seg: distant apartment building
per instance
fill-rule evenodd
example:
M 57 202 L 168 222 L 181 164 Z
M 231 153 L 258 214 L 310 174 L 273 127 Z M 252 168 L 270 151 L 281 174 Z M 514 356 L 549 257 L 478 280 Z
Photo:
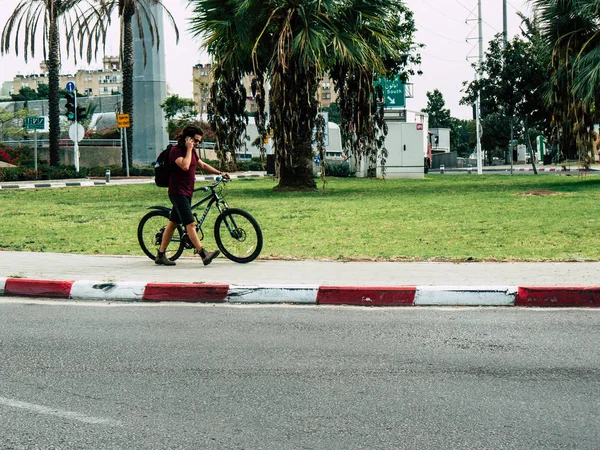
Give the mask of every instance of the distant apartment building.
M 197 106 L 197 111 L 201 114 L 207 114 L 207 107 L 210 96 L 210 86 L 212 82 L 212 76 L 210 72 L 211 68 L 211 64 L 198 64 L 193 67 L 193 99 Z
M 110 95 L 121 92 L 122 79 L 120 57 L 108 57 L 102 58 L 103 68 L 96 70 L 80 70 L 76 73 L 74 82 L 79 92 L 85 95 Z
M 324 107 L 329 107 L 331 104 L 336 102 L 338 96 L 334 89 L 333 83 L 326 75 L 321 81 L 319 85 L 318 92 L 318 97 L 323 108 Z
M 210 87 L 213 80 L 211 70 L 211 64 L 197 64 L 193 69 L 193 99 L 197 106 L 198 112 L 205 115 L 207 111 L 207 106 L 210 99 Z M 333 84 L 326 75 L 321 81 L 318 88 L 318 97 L 323 107 L 327 107 L 337 100 L 337 94 L 335 93 Z M 258 105 L 255 98 L 252 95 L 251 82 L 252 84 L 252 75 L 246 75 L 242 81 L 247 93 L 246 104 L 246 112 L 253 113 L 258 110 Z
M 103 68 L 94 70 L 78 70 L 75 75 L 69 74 L 59 76 L 59 86 L 64 89 L 67 83 L 71 82 L 75 83 L 78 93 L 91 96 L 108 95 L 121 92 L 121 88 L 122 78 L 120 64 L 120 58 L 110 56 L 102 58 Z M 48 84 L 48 74 L 46 63 L 40 63 L 41 74 L 17 75 L 13 78 L 12 93 L 18 93 L 22 87 L 28 87 L 32 89 L 37 90 L 40 84 Z

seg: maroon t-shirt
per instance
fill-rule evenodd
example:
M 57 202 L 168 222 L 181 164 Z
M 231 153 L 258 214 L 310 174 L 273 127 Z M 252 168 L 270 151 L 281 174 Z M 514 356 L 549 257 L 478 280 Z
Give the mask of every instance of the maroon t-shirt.
M 170 181 L 168 191 L 168 195 L 175 195 L 179 194 L 189 197 L 193 197 L 193 192 L 195 180 L 196 169 L 198 158 L 196 151 L 192 150 L 193 153 L 189 169 L 186 171 L 182 170 L 175 162 L 177 158 L 181 157 L 185 158 L 187 151 L 186 147 L 178 144 L 172 147 L 169 153 L 169 162 L 171 165 Z

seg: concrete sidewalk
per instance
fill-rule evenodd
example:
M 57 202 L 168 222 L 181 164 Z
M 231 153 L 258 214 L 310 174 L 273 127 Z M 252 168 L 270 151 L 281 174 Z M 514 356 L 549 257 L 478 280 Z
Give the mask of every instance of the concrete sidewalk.
M 105 301 L 188 301 L 207 302 L 343 304 L 385 306 L 437 305 L 542 306 L 600 306 L 600 262 L 528 263 L 514 263 L 376 262 L 296 261 L 260 260 L 242 266 L 221 257 L 205 268 L 198 258 L 182 257 L 174 267 L 157 266 L 145 256 L 103 256 L 68 254 L 20 252 L 0 252 L 0 295 L 18 295 Z

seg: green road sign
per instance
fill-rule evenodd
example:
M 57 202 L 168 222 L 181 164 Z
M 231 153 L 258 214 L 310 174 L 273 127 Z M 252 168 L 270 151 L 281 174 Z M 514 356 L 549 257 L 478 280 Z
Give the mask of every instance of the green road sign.
M 41 130 L 45 128 L 45 117 L 41 117 L 29 116 L 24 118 L 24 120 L 23 125 L 25 129 L 34 130 L 36 129 Z
M 388 80 L 384 78 L 379 78 L 375 83 L 382 85 L 385 104 L 385 109 L 402 108 L 406 108 L 406 101 L 405 86 L 398 77 L 394 80 Z

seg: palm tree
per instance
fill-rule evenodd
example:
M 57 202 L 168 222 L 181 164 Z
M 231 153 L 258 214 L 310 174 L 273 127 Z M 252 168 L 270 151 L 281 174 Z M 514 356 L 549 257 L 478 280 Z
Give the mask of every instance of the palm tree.
M 553 111 L 555 126 L 561 131 L 560 144 L 567 157 L 585 156 L 588 152 L 578 152 L 577 149 L 590 144 L 590 129 L 593 122 L 591 111 L 599 97 L 597 84 L 586 85 L 599 80 L 598 67 L 600 52 L 596 47 L 599 41 L 598 12 L 597 0 L 533 0 L 534 9 L 539 23 L 542 38 L 545 42 L 551 54 L 551 75 L 545 87 L 546 100 Z
M 147 46 L 148 37 L 152 48 L 160 48 L 160 35 L 158 27 L 158 21 L 150 8 L 153 5 L 159 5 L 166 14 L 168 19 L 175 30 L 177 43 L 179 39 L 179 31 L 172 15 L 160 0 L 97 0 L 101 6 L 102 14 L 94 24 L 89 26 L 87 31 L 91 39 L 95 40 L 95 52 L 97 53 L 100 43 L 105 44 L 109 26 L 111 25 L 111 17 L 116 10 L 120 21 L 121 63 L 122 77 L 122 112 L 130 116 L 131 127 L 126 129 L 128 144 L 128 155 L 123 155 L 123 167 L 127 166 L 125 158 L 129 158 L 129 165 L 132 166 L 133 138 L 132 130 L 135 125 L 135 119 L 133 115 L 133 74 L 134 64 L 133 43 L 134 39 L 133 24 L 135 20 L 138 31 L 138 35 L 142 43 L 144 59 L 144 65 L 146 64 Z M 145 36 L 144 25 L 146 25 L 149 36 Z
M 587 24 L 589 27 L 586 31 L 587 36 L 589 37 L 582 47 L 574 63 L 574 71 L 575 75 L 573 84 L 574 94 L 580 98 L 594 110 L 594 123 L 600 123 L 600 2 L 593 0 L 581 0 L 581 12 L 583 16 L 588 18 Z
M 280 189 L 314 189 L 312 135 L 316 123 L 319 106 L 316 96 L 319 80 L 328 72 L 338 88 L 355 87 L 355 80 L 360 86 L 360 96 L 355 96 L 347 88 L 340 94 L 349 101 L 343 120 L 352 121 L 347 127 L 355 136 L 361 147 L 352 150 L 363 154 L 371 150 L 377 138 L 374 131 L 373 120 L 376 102 L 373 80 L 375 75 L 393 75 L 404 70 L 412 47 L 403 45 L 414 30 L 414 23 L 406 16 L 407 9 L 400 0 L 306 0 L 192 0 L 195 15 L 191 21 L 191 33 L 205 38 L 205 46 L 213 56 L 217 83 L 227 79 L 235 81 L 242 74 L 253 73 L 259 81 L 257 92 L 265 81 L 270 84 L 269 106 L 270 116 L 269 127 L 274 131 L 274 146 Z
M 361 157 L 369 161 L 369 165 L 374 166 L 379 158 L 384 176 L 387 151 L 384 144 L 387 133 L 387 126 L 384 120 L 385 103 L 381 85 L 376 82 L 377 75 L 384 75 L 390 80 L 398 77 L 404 84 L 415 72 L 409 65 L 414 66 L 420 64 L 420 56 L 414 52 L 423 46 L 414 43 L 412 36 L 415 30 L 412 12 L 400 1 L 381 1 L 357 0 L 338 18 L 340 29 L 345 30 L 345 36 L 356 36 L 355 43 L 356 60 L 345 58 L 335 61 L 329 77 L 334 81 L 339 94 L 338 100 L 341 108 L 342 121 L 341 129 L 344 146 L 357 162 Z
M 49 90 L 48 94 L 49 106 L 49 143 L 50 165 L 60 165 L 59 141 L 60 137 L 59 109 L 60 95 L 59 77 L 60 71 L 60 37 L 59 26 L 61 22 L 66 36 L 67 55 L 70 48 L 76 48 L 76 41 L 81 37 L 87 25 L 84 19 L 96 10 L 88 0 L 21 0 L 4 26 L 0 45 L 2 54 L 9 53 L 14 32 L 14 52 L 19 55 L 19 45 L 22 45 L 25 62 L 29 56 L 35 57 L 36 41 L 40 19 L 42 24 L 42 42 L 43 56 L 48 68 Z M 86 8 L 82 9 L 80 4 L 84 4 Z M 75 59 L 77 54 L 74 52 Z

